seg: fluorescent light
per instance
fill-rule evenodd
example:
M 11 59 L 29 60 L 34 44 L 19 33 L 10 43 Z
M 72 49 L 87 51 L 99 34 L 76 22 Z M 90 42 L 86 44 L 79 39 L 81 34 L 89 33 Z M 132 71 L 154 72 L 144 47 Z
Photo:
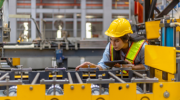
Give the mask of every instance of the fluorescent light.
M 64 16 L 62 15 L 58 15 L 55 17 L 60 18 L 64 18 Z
M 61 30 L 58 30 L 57 33 L 57 38 L 61 38 Z
M 126 18 L 126 16 L 117 16 L 117 18 Z
M 87 14 L 86 18 L 94 18 L 94 16 L 88 15 Z
M 76 14 L 76 16 L 81 16 L 81 14 Z
M 62 28 L 59 24 L 59 30 L 57 32 L 57 38 L 61 38 L 61 32 Z
M 91 23 L 86 23 L 86 38 L 92 38 L 91 25 Z

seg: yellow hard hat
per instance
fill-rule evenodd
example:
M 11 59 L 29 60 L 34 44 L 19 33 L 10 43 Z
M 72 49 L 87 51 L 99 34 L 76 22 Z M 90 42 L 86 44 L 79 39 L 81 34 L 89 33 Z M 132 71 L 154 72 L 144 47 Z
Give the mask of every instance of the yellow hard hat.
M 124 18 L 117 18 L 119 19 L 115 19 L 110 25 L 108 29 L 105 33 L 107 36 L 114 37 L 120 37 L 125 35 L 126 34 L 131 33 L 132 35 L 133 31 L 131 30 L 131 26 L 129 22 L 129 21 Z

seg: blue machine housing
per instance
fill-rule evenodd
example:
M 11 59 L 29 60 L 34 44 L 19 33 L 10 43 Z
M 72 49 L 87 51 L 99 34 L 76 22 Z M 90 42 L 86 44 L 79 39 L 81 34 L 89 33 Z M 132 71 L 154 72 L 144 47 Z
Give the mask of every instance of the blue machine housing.
M 56 62 L 58 63 L 62 63 L 64 58 L 63 55 L 63 50 L 61 49 L 57 49 L 56 52 Z
M 172 20 L 171 19 L 170 23 L 166 23 L 168 22 L 165 20 L 164 24 L 161 20 L 160 27 L 161 25 L 161 45 L 164 46 L 172 47 L 176 47 L 176 26 L 174 27 L 170 27 L 170 24 L 171 22 L 172 24 Z M 176 22 L 176 21 L 177 20 L 173 21 Z
M 165 28 L 163 26 L 162 31 L 162 46 L 164 46 L 174 47 L 174 42 L 173 38 L 175 34 L 174 35 L 174 31 L 172 27 L 169 27 Z M 166 28 L 166 34 L 164 31 Z M 166 42 L 165 43 L 165 41 L 166 41 Z M 165 45 L 165 44 L 166 44 L 167 45 Z

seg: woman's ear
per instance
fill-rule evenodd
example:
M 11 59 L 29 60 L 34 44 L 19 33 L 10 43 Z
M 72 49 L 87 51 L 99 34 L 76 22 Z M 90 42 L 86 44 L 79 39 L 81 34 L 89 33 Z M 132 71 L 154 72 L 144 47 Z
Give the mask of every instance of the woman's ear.
M 128 43 L 128 40 L 124 41 L 127 43 Z

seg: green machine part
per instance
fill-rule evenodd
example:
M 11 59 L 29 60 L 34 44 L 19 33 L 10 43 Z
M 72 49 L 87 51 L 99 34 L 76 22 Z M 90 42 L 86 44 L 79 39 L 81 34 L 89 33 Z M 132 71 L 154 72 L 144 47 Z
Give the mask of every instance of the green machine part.
M 4 0 L 0 0 L 0 9 L 2 7 Z

